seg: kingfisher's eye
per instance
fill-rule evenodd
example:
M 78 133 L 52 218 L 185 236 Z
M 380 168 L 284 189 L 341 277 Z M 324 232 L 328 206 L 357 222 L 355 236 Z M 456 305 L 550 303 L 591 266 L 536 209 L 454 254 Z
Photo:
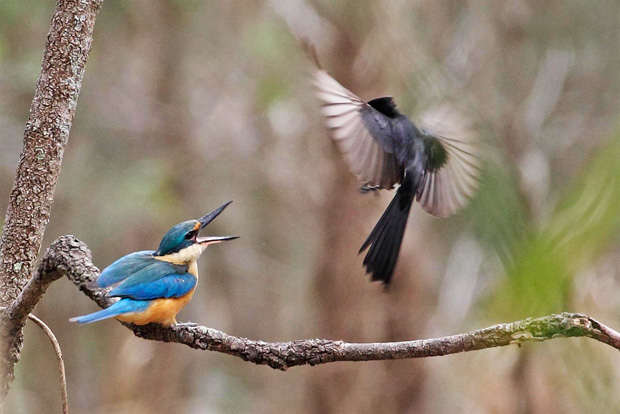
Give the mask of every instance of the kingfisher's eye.
M 185 239 L 193 239 L 197 234 L 197 232 L 195 231 L 191 231 L 186 234 Z

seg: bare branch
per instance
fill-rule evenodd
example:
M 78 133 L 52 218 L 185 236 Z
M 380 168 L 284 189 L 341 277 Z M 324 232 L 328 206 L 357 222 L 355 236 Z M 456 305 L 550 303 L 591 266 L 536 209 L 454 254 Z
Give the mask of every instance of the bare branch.
M 69 414 L 68 402 L 68 398 L 65 367 L 62 352 L 59 343 L 52 330 L 40 319 L 34 315 L 30 314 L 29 313 L 28 318 L 33 321 L 36 325 L 40 327 L 50 340 L 53 346 L 57 360 L 61 387 L 61 396 L 62 400 L 63 414 Z
M 53 196 L 61 166 L 62 157 L 74 116 L 86 62 L 90 51 L 95 20 L 103 0 L 58 0 L 48 35 L 41 70 L 24 135 L 24 143 L 0 239 L 0 305 L 7 306 L 18 297 L 31 277 L 46 226 L 49 220 Z M 0 367 L 0 404 L 12 382 L 14 364 L 18 360 L 22 342 L 21 331 L 29 312 L 26 308 L 32 309 L 45 289 L 37 292 L 31 291 L 20 296 L 23 309 L 11 308 L 21 317 L 14 319 L 7 318 L 7 311 L 2 316 Z M 30 286 L 37 290 L 39 286 Z
M 64 360 L 59 342 L 51 329 L 39 318 L 32 314 L 28 314 L 27 318 L 33 321 L 48 337 L 53 345 L 58 364 L 59 375 L 61 384 L 61 394 L 63 409 L 63 414 L 68 414 L 68 397 L 66 381 L 66 374 Z M 0 310 L 6 310 L 6 307 L 0 307 Z
M 522 343 L 529 341 L 542 341 L 557 338 L 588 337 L 607 344 L 620 350 L 620 334 L 614 330 L 586 315 L 575 313 L 563 313 L 492 326 L 487 328 L 440 338 L 388 343 L 349 343 L 341 341 L 317 339 L 273 343 L 232 336 L 217 330 L 202 326 L 177 326 L 168 328 L 157 324 L 138 326 L 125 324 L 136 336 L 146 339 L 180 343 L 196 349 L 215 351 L 239 357 L 244 360 L 282 370 L 301 365 L 314 365 L 339 361 L 362 361 L 419 358 L 446 355 Z M 90 252 L 84 244 L 72 236 L 63 236 L 52 245 L 47 252 L 55 258 L 47 263 L 56 263 L 73 283 L 102 307 L 108 306 L 112 301 L 104 296 L 105 290 L 91 289 L 87 286 L 97 277 L 98 271 L 90 261 Z

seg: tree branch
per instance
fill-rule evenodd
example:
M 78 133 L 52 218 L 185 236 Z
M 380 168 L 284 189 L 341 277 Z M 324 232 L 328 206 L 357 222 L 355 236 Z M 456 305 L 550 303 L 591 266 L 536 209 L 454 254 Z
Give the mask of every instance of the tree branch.
M 0 367 L 0 400 L 4 399 L 13 378 L 13 367 L 19 356 L 22 341 L 21 330 L 29 313 L 45 290 L 42 280 L 30 284 L 28 292 L 21 292 L 31 278 L 46 226 L 49 220 L 53 196 L 61 166 L 62 157 L 74 116 L 86 62 L 90 51 L 95 20 L 103 0 L 58 0 L 51 22 L 43 59 L 42 66 L 24 135 L 24 143 L 0 239 L 0 306 L 7 306 L 19 297 L 17 306 L 10 306 L 12 313 L 5 311 L 2 316 Z
M 29 314 L 28 318 L 32 321 L 45 333 L 52 344 L 57 360 L 59 377 L 61 386 L 61 392 L 62 408 L 63 414 L 69 414 L 68 401 L 68 397 L 66 381 L 66 374 L 62 352 L 59 342 L 51 329 L 40 319 L 33 314 Z
M 139 326 L 124 324 L 137 336 L 145 339 L 181 343 L 192 348 L 219 352 L 239 357 L 244 360 L 282 370 L 301 365 L 314 365 L 339 361 L 368 361 L 432 357 L 522 343 L 529 341 L 540 341 L 564 337 L 589 337 L 620 350 L 620 334 L 589 316 L 577 313 L 564 313 L 497 325 L 457 335 L 431 339 L 384 343 L 349 343 L 340 341 L 317 339 L 273 343 L 232 336 L 217 330 L 202 326 L 177 326 L 168 328 L 157 324 Z M 56 264 L 76 286 L 103 308 L 113 302 L 104 296 L 106 290 L 89 288 L 89 284 L 98 276 L 98 269 L 90 262 L 90 253 L 87 246 L 72 236 L 63 236 L 52 245 L 46 254 L 54 258 L 48 260 L 48 264 Z M 49 271 L 49 266 L 42 271 Z

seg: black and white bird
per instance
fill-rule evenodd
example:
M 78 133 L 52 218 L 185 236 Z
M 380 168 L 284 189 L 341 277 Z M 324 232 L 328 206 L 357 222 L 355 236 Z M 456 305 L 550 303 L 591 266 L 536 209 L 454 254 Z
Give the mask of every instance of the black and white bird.
M 363 184 L 361 191 L 391 189 L 400 184 L 393 199 L 358 252 L 368 250 L 363 263 L 372 280 L 389 284 L 395 268 L 412 203 L 415 198 L 427 213 L 439 217 L 448 217 L 464 206 L 477 188 L 480 165 L 478 156 L 474 154 L 471 143 L 438 135 L 417 126 L 397 110 L 393 97 L 382 97 L 366 102 L 345 88 L 320 67 L 313 48 L 309 46 L 309 50 L 316 64 L 313 76 L 317 95 L 321 103 L 321 111 L 331 135 L 348 163 L 350 169 Z

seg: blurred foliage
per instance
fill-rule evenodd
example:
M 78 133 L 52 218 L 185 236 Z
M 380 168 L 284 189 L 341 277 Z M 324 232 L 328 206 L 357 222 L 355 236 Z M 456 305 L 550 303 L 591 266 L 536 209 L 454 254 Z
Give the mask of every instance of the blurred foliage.
M 586 266 L 593 266 L 600 255 L 608 251 L 611 242 L 617 241 L 620 224 L 620 210 L 617 205 L 620 198 L 620 165 L 617 161 L 620 157 L 620 128 L 602 148 L 601 148 L 574 185 L 567 190 L 567 194 L 548 222 L 542 225 L 520 243 L 514 247 L 503 286 L 493 293 L 493 315 L 505 319 L 523 318 L 529 316 L 561 312 L 570 306 L 571 286 L 574 276 Z

